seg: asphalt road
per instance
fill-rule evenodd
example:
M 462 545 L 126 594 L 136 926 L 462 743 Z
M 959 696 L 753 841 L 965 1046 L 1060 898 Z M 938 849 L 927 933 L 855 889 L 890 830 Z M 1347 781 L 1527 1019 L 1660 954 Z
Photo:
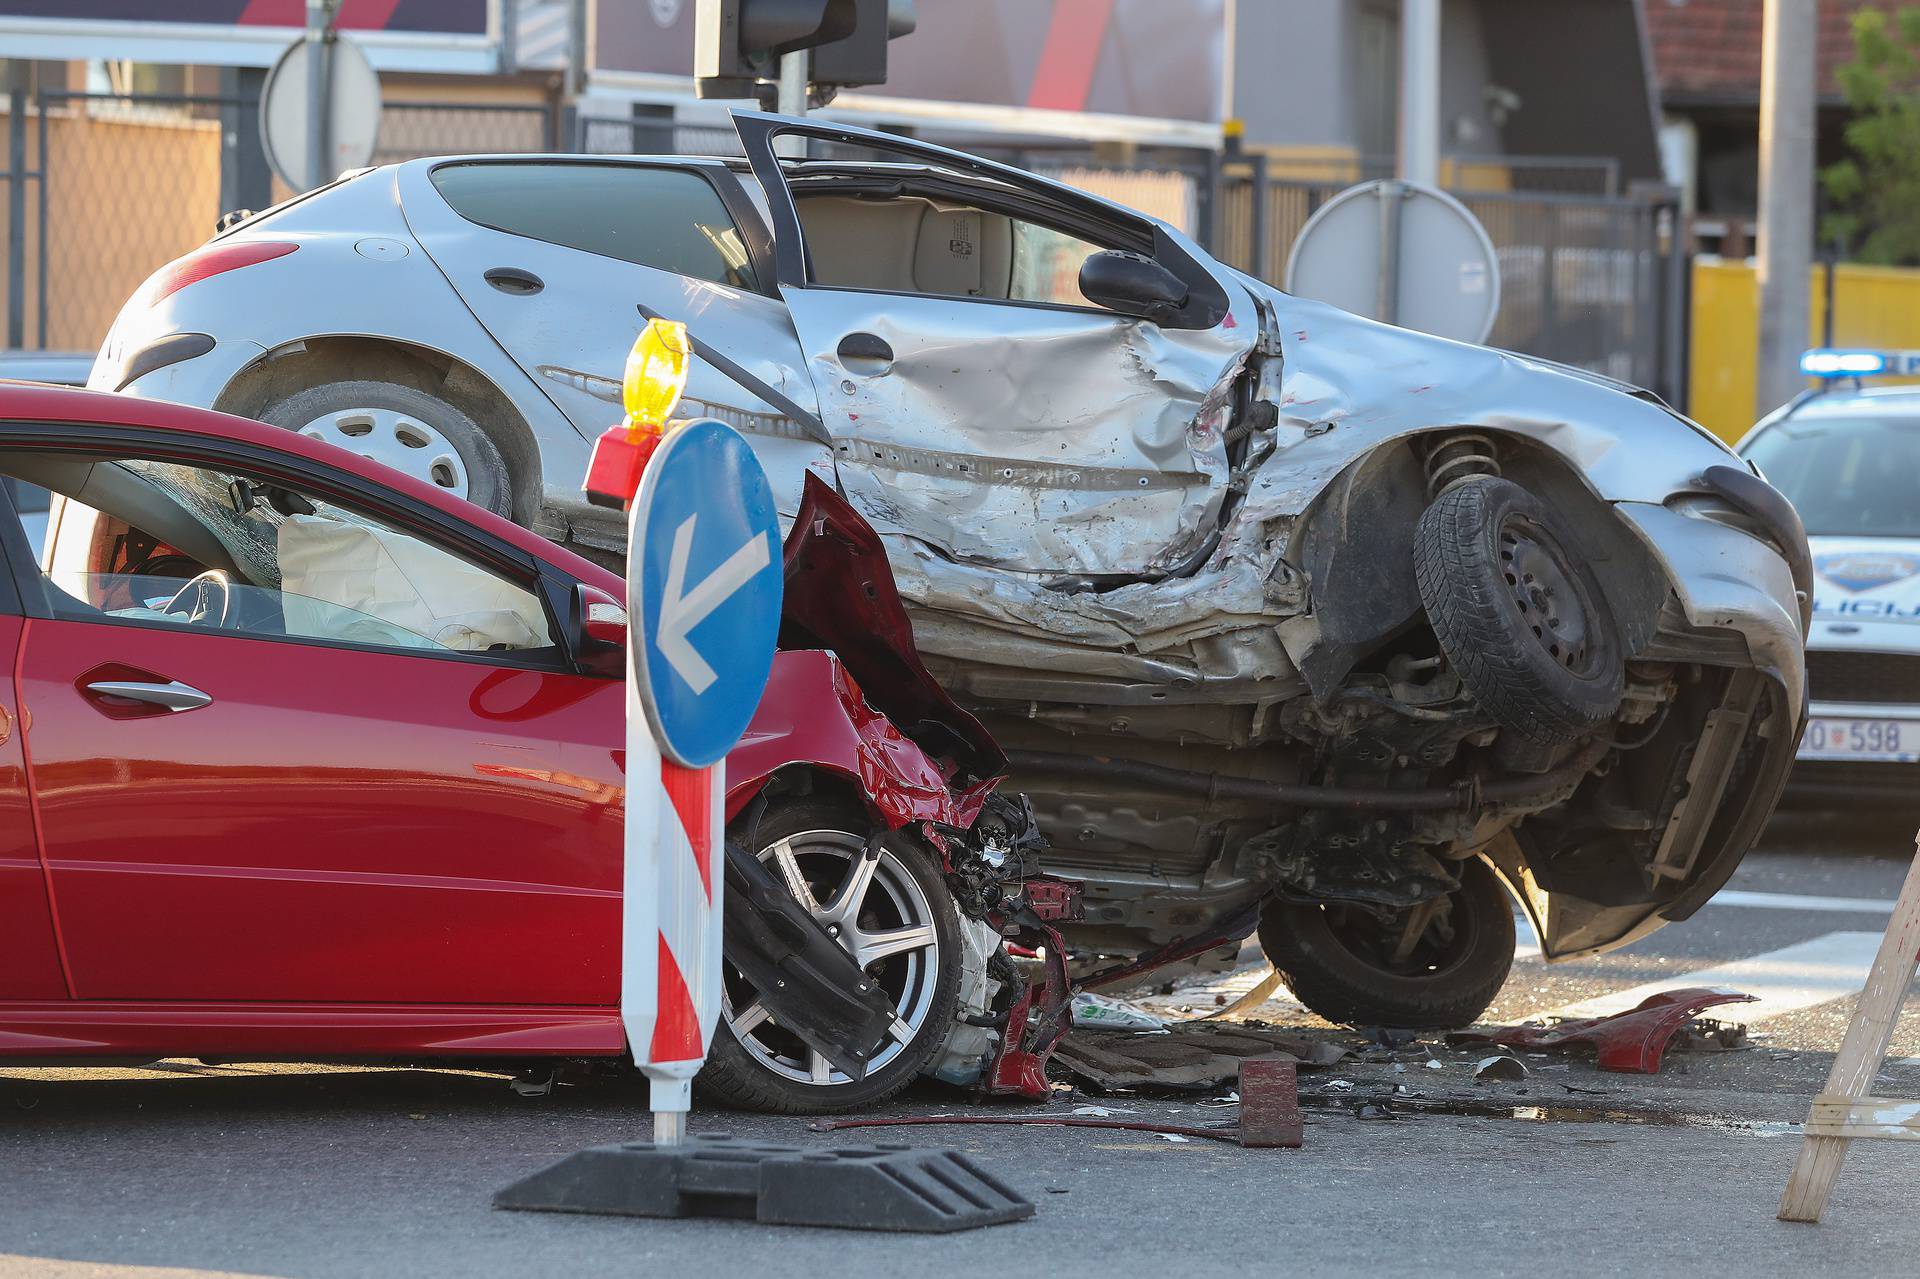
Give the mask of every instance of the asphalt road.
M 645 1133 L 643 1090 L 614 1082 L 562 1088 L 546 1099 L 517 1098 L 498 1077 L 452 1072 L 170 1063 L 143 1071 L 0 1070 L 0 1275 L 488 1276 L 615 1273 L 963 1275 L 1004 1268 L 1050 1276 L 1301 1272 L 1316 1275 L 1692 1274 L 1721 1266 L 1864 1275 L 1911 1274 L 1920 1239 L 1913 1187 L 1920 1147 L 1857 1142 L 1824 1226 L 1787 1226 L 1772 1217 L 1800 1139 L 1793 1129 L 1822 1080 L 1850 1010 L 1859 937 L 1878 934 L 1906 866 L 1900 835 L 1838 846 L 1831 823 L 1784 829 L 1743 867 L 1727 899 L 1615 956 L 1561 967 L 1522 958 L 1492 1016 L 1513 1019 L 1734 968 L 1764 994 L 1748 1051 L 1671 1056 L 1659 1077 L 1601 1074 L 1582 1061 L 1534 1058 L 1526 1081 L 1475 1083 L 1469 1053 L 1438 1048 L 1440 1071 L 1353 1060 L 1302 1078 L 1311 1117 L 1303 1150 L 1270 1152 L 1139 1134 L 1048 1128 L 937 1128 L 912 1137 L 967 1150 L 1038 1203 L 1035 1221 L 949 1238 L 504 1213 L 488 1207 L 492 1190 L 581 1147 Z M 695 1130 L 818 1145 L 858 1143 L 870 1133 L 814 1134 L 800 1121 L 716 1113 L 695 1115 Z M 1920 1099 L 1920 999 L 1911 1000 L 1880 1090 Z M 1352 1103 L 1398 1085 L 1477 1112 L 1357 1119 Z M 1156 1007 L 1206 1009 L 1259 976 L 1255 967 L 1148 998 Z M 1216 1124 L 1231 1110 L 1172 1101 L 1118 1099 L 1137 1118 Z M 892 1113 L 973 1111 L 965 1096 L 931 1086 L 913 1092 Z M 1301 1013 L 1281 992 L 1258 1015 L 1344 1037 Z M 1066 1095 L 1048 1110 L 1063 1114 L 1090 1099 Z

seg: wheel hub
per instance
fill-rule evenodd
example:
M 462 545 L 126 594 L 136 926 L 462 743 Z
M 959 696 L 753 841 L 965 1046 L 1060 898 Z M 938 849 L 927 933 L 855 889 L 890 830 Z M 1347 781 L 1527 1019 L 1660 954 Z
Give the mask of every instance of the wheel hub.
M 358 408 L 327 412 L 301 426 L 298 433 L 344 449 L 380 463 L 463 499 L 469 497 L 469 480 L 464 463 L 450 440 L 436 428 L 412 415 L 390 409 Z
M 809 831 L 781 839 L 760 852 L 760 860 L 777 874 L 795 898 L 884 990 L 895 1012 L 889 1040 L 868 1062 L 869 1074 L 882 1068 L 899 1055 L 924 1027 L 935 1000 L 941 956 L 931 903 L 909 870 L 883 847 L 869 857 L 863 839 L 846 831 Z M 828 1087 L 853 1081 L 771 1018 L 753 987 L 731 968 L 723 991 L 722 1016 L 745 1051 L 767 1070 L 799 1082 Z
M 1580 587 L 1562 562 L 1557 544 L 1528 519 L 1517 517 L 1504 522 L 1499 533 L 1501 563 L 1506 582 L 1522 618 L 1538 643 L 1557 663 L 1578 673 L 1587 670 L 1590 656 L 1588 610 Z

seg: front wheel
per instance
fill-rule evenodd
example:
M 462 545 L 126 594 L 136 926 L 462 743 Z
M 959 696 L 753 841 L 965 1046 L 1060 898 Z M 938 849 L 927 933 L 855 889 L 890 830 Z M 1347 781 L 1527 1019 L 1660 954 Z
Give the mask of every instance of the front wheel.
M 1500 992 L 1513 961 L 1516 934 L 1510 898 L 1489 865 L 1477 858 L 1460 866 L 1460 887 L 1437 902 L 1400 910 L 1383 910 L 1354 903 L 1300 903 L 1271 900 L 1263 907 L 1258 933 L 1265 954 L 1297 998 L 1317 1015 L 1341 1024 L 1409 1028 L 1455 1028 L 1473 1024 Z
M 888 839 L 873 860 L 863 857 L 871 822 L 857 805 L 811 796 L 774 803 L 761 817 L 753 834 L 757 856 L 883 988 L 896 1012 L 888 1041 L 871 1059 L 864 1079 L 851 1079 L 771 1017 L 753 985 L 729 965 L 724 968 L 722 1021 L 696 1085 L 706 1097 L 739 1109 L 795 1114 L 833 1113 L 877 1104 L 908 1086 L 948 1037 L 955 1013 L 962 960 L 958 916 L 950 893 L 932 857 L 905 839 Z

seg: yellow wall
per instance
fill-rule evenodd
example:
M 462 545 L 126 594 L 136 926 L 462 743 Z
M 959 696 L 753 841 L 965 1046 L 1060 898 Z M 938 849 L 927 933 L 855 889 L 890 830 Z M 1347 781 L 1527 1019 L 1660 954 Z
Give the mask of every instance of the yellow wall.
M 1703 258 L 1695 261 L 1693 275 L 1689 402 L 1690 415 L 1727 440 L 1736 440 L 1755 422 L 1758 330 L 1758 289 L 1754 264 Z M 1844 264 L 1837 269 L 1835 284 L 1835 346 L 1920 349 L 1920 270 Z M 1819 344 L 1823 330 L 1825 290 L 1822 267 L 1815 267 L 1812 279 L 1813 313 L 1807 346 Z

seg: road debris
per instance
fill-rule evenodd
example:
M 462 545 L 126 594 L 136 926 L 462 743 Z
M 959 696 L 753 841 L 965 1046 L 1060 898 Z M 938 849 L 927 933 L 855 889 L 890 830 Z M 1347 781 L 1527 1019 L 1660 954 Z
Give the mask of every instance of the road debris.
M 1706 1008 L 1724 1004 L 1756 1001 L 1753 996 L 1731 991 L 1700 987 L 1671 990 L 1651 996 L 1632 1009 L 1609 1016 L 1561 1022 L 1551 1027 L 1509 1026 L 1449 1034 L 1449 1044 L 1496 1043 L 1510 1048 L 1562 1050 L 1575 1044 L 1595 1048 L 1600 1070 L 1629 1073 L 1659 1073 L 1665 1048 Z M 1743 1043 L 1745 1029 L 1711 1021 L 1723 1041 L 1738 1029 Z
M 1166 1021 L 1125 1000 L 1081 990 L 1073 996 L 1071 1002 L 1072 1026 L 1077 1029 L 1159 1032 L 1166 1030 Z
M 1053 1060 L 1091 1090 L 1103 1093 L 1137 1090 L 1180 1092 L 1208 1092 L 1234 1082 L 1245 1060 L 1270 1057 L 1311 1067 L 1330 1065 L 1346 1056 L 1345 1048 L 1301 1035 L 1267 1030 L 1247 1025 L 1204 1022 L 1176 1026 L 1161 1034 L 1133 1035 L 1076 1031 L 1060 1045 Z
M 1303 1141 L 1303 1121 L 1299 1106 L 1296 1063 L 1274 1059 L 1257 1059 L 1243 1062 L 1240 1069 L 1240 1112 L 1239 1137 L 1241 1146 L 1299 1148 Z
M 1515 1057 L 1505 1054 L 1497 1054 L 1480 1059 L 1475 1065 L 1473 1075 L 1478 1081 L 1514 1081 L 1526 1079 L 1529 1073 L 1527 1066 Z

